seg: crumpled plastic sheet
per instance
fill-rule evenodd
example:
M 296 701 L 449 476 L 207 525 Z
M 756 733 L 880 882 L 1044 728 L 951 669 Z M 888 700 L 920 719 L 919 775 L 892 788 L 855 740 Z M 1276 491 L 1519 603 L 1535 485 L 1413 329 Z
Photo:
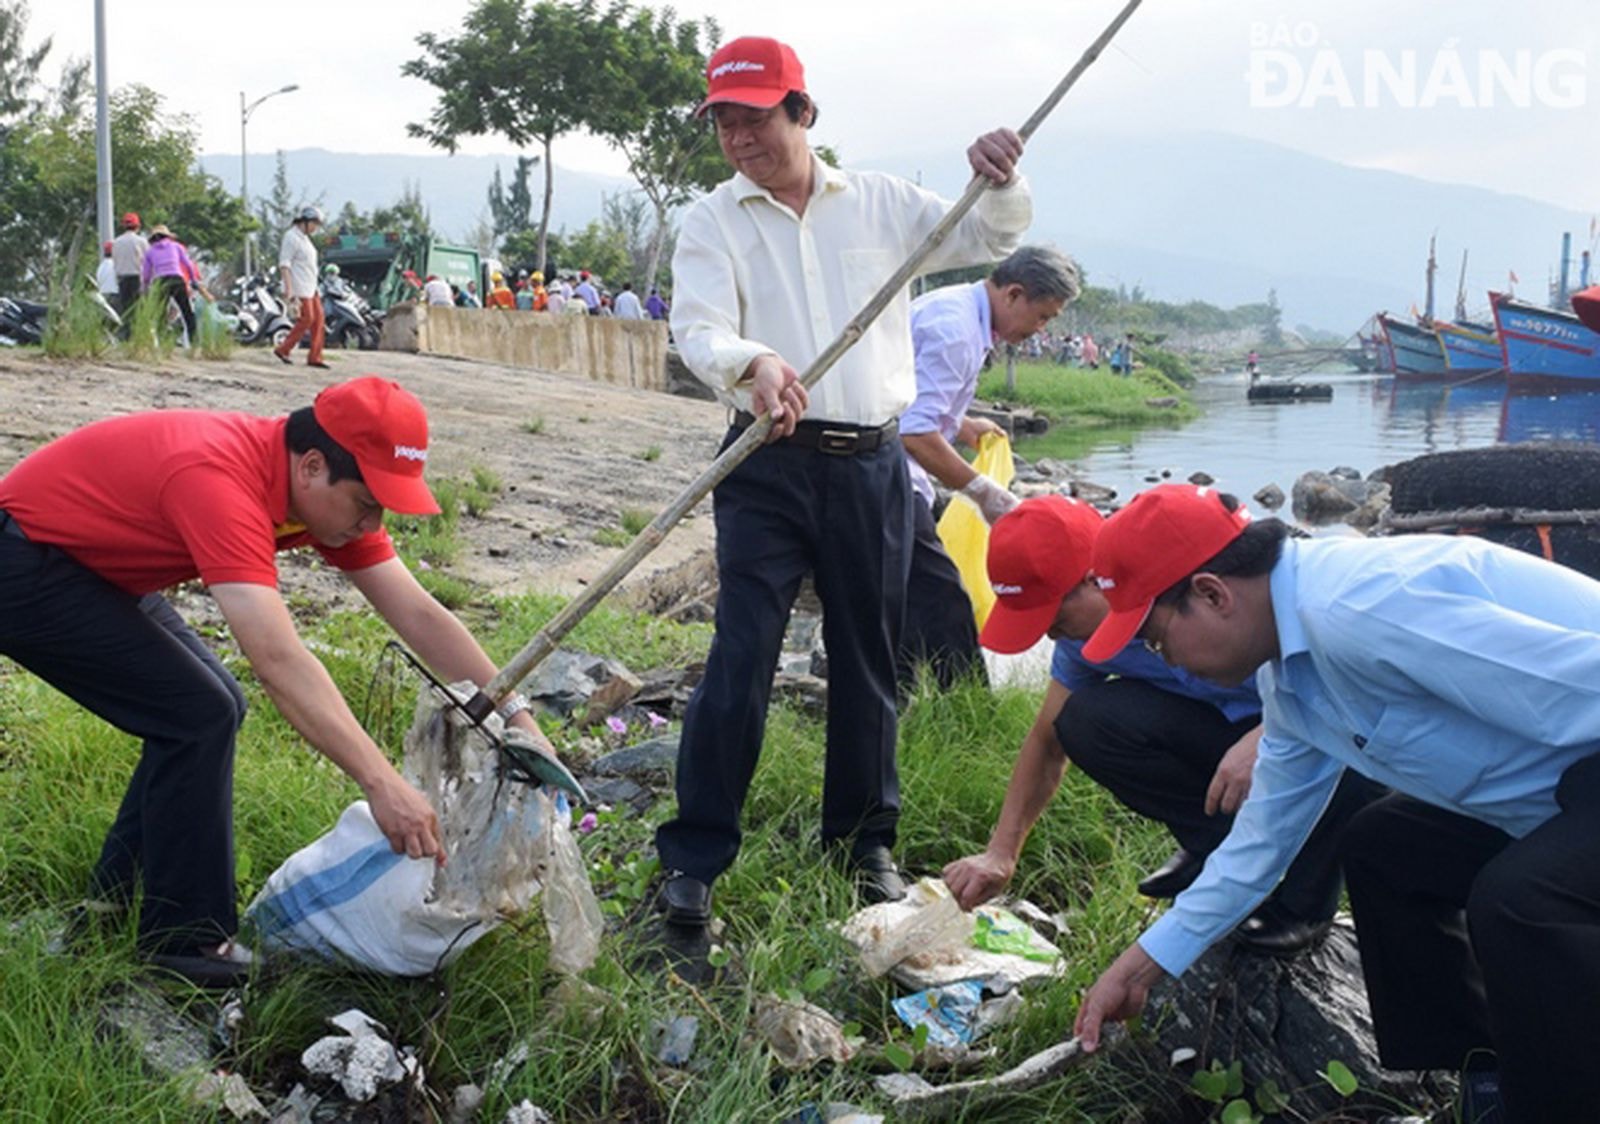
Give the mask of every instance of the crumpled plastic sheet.
M 1056 947 L 1007 912 L 983 905 L 974 913 L 963 913 L 940 879 L 924 878 L 911 887 L 905 899 L 869 906 L 853 915 L 845 922 L 842 933 L 858 951 L 863 969 L 872 977 L 887 972 L 892 980 L 912 990 L 934 988 L 964 980 L 977 980 L 991 994 L 1004 994 L 1022 983 L 1065 971 Z M 1014 924 L 1027 931 L 1027 948 L 1038 960 L 1011 952 L 997 952 L 973 946 L 978 915 L 987 916 L 1003 930 Z
M 841 1064 L 850 1060 L 855 1051 L 845 1038 L 841 1024 L 827 1012 L 809 1002 L 794 1002 L 767 995 L 757 999 L 754 1023 L 756 1030 L 767 1043 L 780 1064 L 790 1070 L 802 1070 L 826 1059 Z

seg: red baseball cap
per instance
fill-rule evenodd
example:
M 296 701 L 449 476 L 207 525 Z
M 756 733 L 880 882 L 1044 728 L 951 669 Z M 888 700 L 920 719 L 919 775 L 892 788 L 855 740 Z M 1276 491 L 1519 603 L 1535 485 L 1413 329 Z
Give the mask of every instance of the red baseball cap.
M 805 91 L 803 68 L 793 49 L 777 40 L 763 37 L 742 37 L 726 44 L 713 53 L 707 64 L 707 95 L 696 111 L 696 116 L 702 115 L 714 104 L 732 103 L 764 109 L 777 106 L 790 91 Z
M 1596 332 L 1600 332 L 1600 285 L 1595 285 L 1574 294 L 1571 300 L 1574 311 L 1584 325 Z
M 1229 512 L 1216 489 L 1185 484 L 1166 484 L 1144 491 L 1108 519 L 1093 548 L 1093 571 L 1111 610 L 1083 647 L 1084 658 L 1099 663 L 1114 657 L 1134 638 L 1146 620 L 1158 595 L 1201 567 L 1244 532 L 1252 517 L 1242 505 Z
M 1057 494 L 1027 499 L 995 523 L 991 531 L 986 565 L 996 599 L 979 639 L 983 647 L 1009 655 L 1026 650 L 1046 634 L 1059 611 L 1061 602 L 1089 571 L 1093 546 L 1104 518 L 1089 504 Z
M 422 478 L 427 455 L 428 427 L 425 411 L 419 400 L 395 382 L 375 376 L 366 376 L 324 389 L 313 402 L 314 416 L 323 429 L 355 458 L 367 487 L 382 507 L 401 514 L 434 515 L 441 510 Z
M 139 214 L 132 212 L 127 212 L 122 217 L 122 224 L 124 228 L 131 229 L 141 226 Z

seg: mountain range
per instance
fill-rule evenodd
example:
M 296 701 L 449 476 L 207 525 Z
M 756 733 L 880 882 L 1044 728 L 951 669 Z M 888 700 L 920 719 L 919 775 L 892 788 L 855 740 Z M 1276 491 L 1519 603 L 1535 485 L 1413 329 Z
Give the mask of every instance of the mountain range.
M 1081 260 L 1092 284 L 1141 289 L 1147 297 L 1177 302 L 1200 300 L 1224 306 L 1264 301 L 1275 291 L 1286 324 L 1349 333 L 1379 308 L 1399 313 L 1422 307 L 1429 237 L 1438 235 L 1437 311 L 1451 313 L 1463 250 L 1469 251 L 1466 287 L 1470 312 L 1482 312 L 1488 288 L 1503 288 L 1514 271 L 1523 295 L 1540 299 L 1558 264 L 1561 233 L 1571 231 L 1579 248 L 1589 241 L 1591 217 L 1516 195 L 1342 164 L 1275 144 L 1225 134 L 1109 135 L 1061 130 L 1036 138 L 1023 161 L 1036 204 L 1031 240 L 1057 244 Z M 486 212 L 486 190 L 496 166 L 509 176 L 515 157 L 360 155 L 305 149 L 285 153 L 289 181 L 299 192 L 336 210 L 348 198 L 364 209 L 394 201 L 406 181 L 419 184 L 438 230 L 461 239 Z M 966 185 L 965 162 L 958 152 L 907 152 L 876 157 L 845 154 L 847 165 L 897 172 L 953 198 Z M 626 179 L 563 169 L 557 162 L 552 227 L 580 227 L 599 214 L 603 195 L 631 188 Z M 237 191 L 238 156 L 205 156 L 204 166 Z M 258 194 L 271 182 L 275 156 L 251 155 L 250 179 Z

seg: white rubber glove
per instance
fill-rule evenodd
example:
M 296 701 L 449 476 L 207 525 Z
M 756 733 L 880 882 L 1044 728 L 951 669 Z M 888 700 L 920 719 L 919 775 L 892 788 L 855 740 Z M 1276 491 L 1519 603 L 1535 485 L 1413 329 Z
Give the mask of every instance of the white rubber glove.
M 992 525 L 1019 504 L 1019 499 L 995 480 L 980 473 L 960 489 L 960 493 L 976 506 L 988 524 Z

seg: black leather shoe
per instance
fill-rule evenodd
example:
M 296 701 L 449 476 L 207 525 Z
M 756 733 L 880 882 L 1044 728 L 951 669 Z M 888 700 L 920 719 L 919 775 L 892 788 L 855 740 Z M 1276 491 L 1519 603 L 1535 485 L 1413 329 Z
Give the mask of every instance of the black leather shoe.
M 672 872 L 661 893 L 661 898 L 667 924 L 701 929 L 709 924 L 711 917 L 711 889 L 707 883 L 681 872 Z
M 1239 944 L 1255 952 L 1278 957 L 1288 957 L 1298 954 L 1321 940 L 1331 928 L 1331 921 L 1311 922 L 1287 913 L 1268 903 L 1238 926 L 1234 935 Z
M 889 848 L 882 844 L 872 844 L 861 847 L 852 854 L 849 865 L 854 873 L 857 886 L 864 901 L 870 904 L 900 900 L 906 896 L 906 886 L 895 864 Z
M 1204 857 L 1195 855 L 1180 847 L 1162 866 L 1144 877 L 1137 885 L 1138 892 L 1143 896 L 1155 899 L 1167 899 L 1174 898 L 1195 881 L 1204 866 Z

